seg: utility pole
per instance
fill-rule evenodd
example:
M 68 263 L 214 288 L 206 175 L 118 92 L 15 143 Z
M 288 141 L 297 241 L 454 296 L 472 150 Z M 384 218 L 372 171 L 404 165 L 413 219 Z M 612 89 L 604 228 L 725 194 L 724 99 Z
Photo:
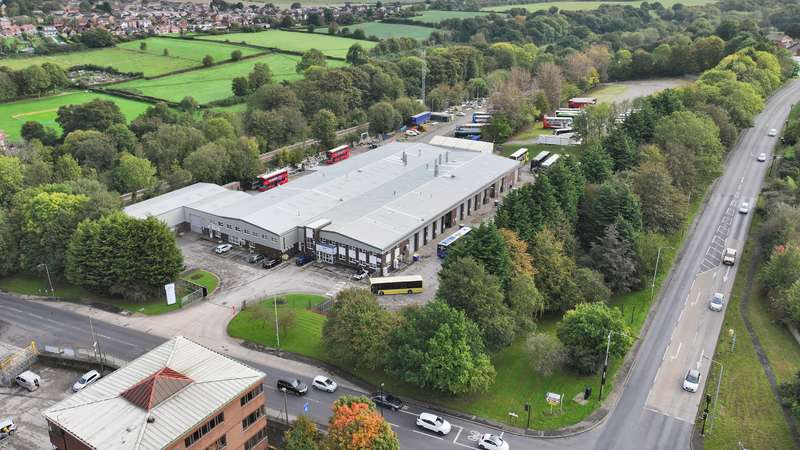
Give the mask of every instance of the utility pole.
M 286 423 L 289 424 L 288 408 L 287 397 L 287 391 L 285 387 L 282 387 L 281 390 L 283 392 L 284 396 L 284 407 Z
M 599 396 L 598 398 L 601 402 L 602 400 L 603 391 L 606 378 L 608 363 L 608 359 L 610 351 L 610 347 L 611 337 L 613 331 L 609 330 L 607 341 L 607 346 L 604 363 L 602 372 L 600 389 L 599 390 Z
M 383 402 L 383 395 L 384 383 L 381 383 L 380 386 L 380 398 L 381 402 L 379 405 L 380 410 L 382 418 L 384 416 L 383 409 L 382 400 Z
M 38 268 L 40 268 L 44 266 L 46 273 L 50 290 L 51 297 L 52 296 L 54 296 L 54 290 L 53 286 L 49 272 L 49 269 L 46 263 L 38 264 Z
M 657 259 L 651 284 L 651 301 L 653 300 L 654 294 L 654 289 L 657 276 L 660 259 L 660 254 L 663 249 L 673 249 L 674 251 L 674 247 L 664 246 L 666 247 L 660 247 L 658 248 Z
M 277 348 L 280 349 L 279 327 L 277 309 L 277 301 L 276 296 L 273 296 L 274 313 L 275 317 L 276 334 Z M 288 423 L 288 418 L 287 421 Z
M 93 341 L 93 347 L 95 351 L 95 356 L 100 365 L 100 371 L 101 375 L 104 374 L 104 368 L 103 355 L 100 347 L 99 340 L 96 333 L 93 325 L 93 321 L 91 317 L 89 317 L 90 327 L 92 337 Z
M 422 61 L 423 61 L 421 77 L 421 85 L 422 87 L 421 92 L 421 96 L 423 105 L 425 105 L 426 89 L 426 76 L 427 68 L 426 55 L 426 51 L 423 47 L 422 52 Z

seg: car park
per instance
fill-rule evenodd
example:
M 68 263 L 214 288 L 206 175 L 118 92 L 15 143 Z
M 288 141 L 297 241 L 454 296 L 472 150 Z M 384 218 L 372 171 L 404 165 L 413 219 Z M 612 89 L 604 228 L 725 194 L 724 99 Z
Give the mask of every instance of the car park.
M 262 268 L 269 269 L 274 267 L 280 264 L 280 260 L 276 259 L 264 259 L 262 263 Z
M 308 391 L 308 387 L 302 381 L 298 379 L 289 380 L 281 379 L 277 379 L 277 386 L 278 390 L 284 390 L 299 396 L 307 395 L 306 394 Z
M 481 436 L 478 442 L 478 447 L 485 450 L 509 450 L 509 444 L 502 437 L 495 435 L 486 433 Z
M 696 369 L 690 369 L 684 379 L 682 385 L 682 389 L 688 392 L 696 393 L 699 388 L 700 381 L 701 377 L 700 371 Z
M 31 371 L 24 371 L 18 375 L 15 379 L 16 384 L 26 389 L 30 392 L 38 390 L 41 384 L 41 378 L 35 373 Z
M 749 211 L 750 207 L 748 202 L 742 202 L 739 209 L 739 213 L 742 214 L 747 214 Z
M 394 410 L 395 411 L 400 410 L 403 406 L 403 402 L 397 397 L 385 392 L 381 392 L 379 393 L 373 393 L 370 398 L 376 405 Z
M 724 303 L 724 294 L 720 293 L 715 293 L 712 297 L 709 303 L 709 309 L 718 312 L 722 311 Z
M 248 257 L 248 263 L 254 264 L 260 262 L 266 258 L 263 254 L 253 254 Z
M 12 418 L 10 417 L 6 417 L 4 418 L 0 418 L 0 441 L 2 441 L 9 437 L 16 431 L 17 427 Z
M 416 418 L 416 425 L 421 428 L 437 433 L 443 436 L 448 434 L 451 430 L 451 424 L 442 418 L 433 414 L 423 412 Z
M 775 137 L 777 134 L 777 130 L 773 128 L 768 131 L 768 136 L 771 137 Z
M 369 271 L 365 269 L 361 269 L 351 277 L 354 280 L 362 280 L 368 276 L 369 275 Z
M 92 370 L 82 375 L 80 379 L 76 381 L 72 387 L 73 392 L 78 392 L 101 378 L 101 376 L 99 372 L 95 370 Z
M 217 246 L 216 246 L 214 250 L 217 254 L 223 254 L 228 252 L 232 249 L 232 245 L 230 244 L 222 244 Z
M 766 153 L 762 152 L 757 157 L 757 161 L 761 162 L 765 162 L 767 158 Z
M 312 387 L 318 390 L 331 393 L 335 392 L 338 387 L 337 383 L 329 378 L 325 376 L 320 375 L 315 377 L 312 383 Z

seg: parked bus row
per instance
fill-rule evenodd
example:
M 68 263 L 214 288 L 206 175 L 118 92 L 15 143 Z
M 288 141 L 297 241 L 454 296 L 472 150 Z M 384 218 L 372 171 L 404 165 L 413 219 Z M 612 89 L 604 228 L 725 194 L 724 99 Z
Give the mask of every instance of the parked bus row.
M 530 171 L 532 172 L 545 169 L 552 166 L 554 164 L 561 158 L 559 154 L 543 150 L 531 159 L 530 167 Z

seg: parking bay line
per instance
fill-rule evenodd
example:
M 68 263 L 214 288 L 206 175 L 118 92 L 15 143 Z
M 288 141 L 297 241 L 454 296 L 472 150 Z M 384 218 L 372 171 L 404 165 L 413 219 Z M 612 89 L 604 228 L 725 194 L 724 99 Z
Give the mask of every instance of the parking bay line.
M 417 434 L 418 434 L 432 438 L 444 441 L 444 438 L 438 436 L 434 436 L 427 433 L 422 432 L 417 430 L 412 429 L 411 431 Z

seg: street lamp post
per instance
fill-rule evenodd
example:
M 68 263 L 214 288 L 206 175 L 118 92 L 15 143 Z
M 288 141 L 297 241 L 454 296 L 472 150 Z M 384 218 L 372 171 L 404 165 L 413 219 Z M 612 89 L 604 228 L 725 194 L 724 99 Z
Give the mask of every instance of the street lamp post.
M 53 286 L 49 272 L 49 269 L 46 263 L 43 263 L 36 266 L 41 269 L 42 266 L 44 266 L 46 273 L 50 290 L 51 296 L 54 295 L 54 290 Z
M 530 428 L 531 409 L 531 405 L 527 403 L 524 406 L 527 413 L 527 419 L 526 426 L 526 430 Z
M 381 403 L 379 403 L 379 407 L 382 418 L 384 416 L 382 403 L 383 399 L 383 395 L 384 383 L 381 383 L 380 386 L 380 397 Z
M 673 249 L 674 251 L 674 247 L 668 246 L 664 246 L 666 247 L 660 247 L 658 248 L 657 259 L 651 284 L 651 301 L 653 301 L 655 284 L 658 272 L 658 270 L 660 259 L 660 254 L 663 249 Z
M 706 394 L 706 403 L 702 417 L 703 421 L 700 435 L 702 438 L 705 434 L 706 423 L 708 416 L 709 410 L 709 406 L 711 399 L 710 395 Z
M 287 391 L 285 387 L 282 387 L 281 390 L 283 392 L 284 396 L 284 408 L 286 421 L 287 425 L 289 423 L 288 410 L 287 395 Z
M 607 338 L 607 346 L 606 351 L 602 373 L 598 399 L 602 400 L 604 386 L 606 379 L 610 349 L 611 338 L 613 333 L 619 334 L 623 334 L 632 337 L 634 337 L 622 332 L 611 330 L 609 330 Z M 633 338 L 636 339 L 636 337 Z
M 714 398 L 713 407 L 713 413 L 711 422 L 710 426 L 710 430 L 713 430 L 713 419 L 717 413 L 717 406 L 719 394 L 721 383 L 721 381 L 723 374 L 724 365 L 710 357 L 703 355 L 704 358 L 708 359 L 711 363 L 715 363 L 719 365 L 720 369 Z

